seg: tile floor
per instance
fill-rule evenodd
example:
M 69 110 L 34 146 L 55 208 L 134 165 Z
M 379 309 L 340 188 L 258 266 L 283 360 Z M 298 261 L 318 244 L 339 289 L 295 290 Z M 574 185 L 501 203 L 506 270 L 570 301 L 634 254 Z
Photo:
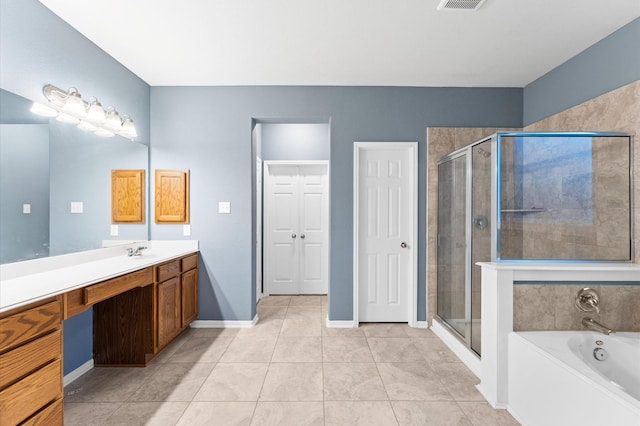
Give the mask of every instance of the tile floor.
M 405 324 L 364 324 L 358 329 L 327 329 L 324 325 L 326 314 L 326 296 L 273 296 L 262 299 L 258 306 L 259 323 L 251 329 L 187 329 L 146 368 L 95 368 L 65 388 L 65 425 L 296 425 L 518 425 L 505 410 L 493 410 L 476 390 L 477 379 L 430 330 L 412 329 Z

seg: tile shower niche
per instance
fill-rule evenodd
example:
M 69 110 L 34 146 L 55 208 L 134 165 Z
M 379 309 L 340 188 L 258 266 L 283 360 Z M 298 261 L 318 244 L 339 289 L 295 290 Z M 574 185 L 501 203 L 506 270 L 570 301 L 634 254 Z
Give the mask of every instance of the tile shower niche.
M 630 262 L 632 258 L 631 227 L 631 136 L 619 133 L 590 132 L 499 132 L 446 155 L 438 163 L 437 303 L 437 318 L 477 354 L 481 355 L 481 287 L 479 262 Z

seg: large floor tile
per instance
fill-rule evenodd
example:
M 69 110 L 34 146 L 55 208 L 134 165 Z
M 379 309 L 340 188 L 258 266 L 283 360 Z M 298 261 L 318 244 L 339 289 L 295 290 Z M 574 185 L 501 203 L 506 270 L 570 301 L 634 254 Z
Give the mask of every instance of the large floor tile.
M 438 377 L 433 371 L 424 361 L 420 363 L 378 363 L 377 366 L 381 377 L 390 400 L 426 400 L 431 401 L 448 400 L 452 400 L 451 395 L 443 387 Z
M 456 402 L 441 401 L 392 401 L 392 406 L 400 426 L 471 426 L 471 424 Z
M 255 363 L 270 362 L 277 339 L 277 335 L 262 335 L 256 336 L 242 335 L 238 335 L 229 346 L 222 357 L 220 358 L 220 362 L 229 362 L 233 363 L 238 362 L 250 362 Z
M 256 404 L 255 402 L 191 402 L 177 424 L 180 426 L 210 426 L 214 425 L 235 426 L 245 426 L 250 425 L 251 418 Z
M 321 306 L 324 299 L 326 299 L 326 296 L 316 295 L 303 295 L 292 297 L 290 304 L 290 307 L 299 306 Z
M 267 296 L 260 299 L 258 306 L 288 306 L 291 300 L 291 296 Z
M 323 362 L 374 362 L 373 357 L 366 339 L 363 337 L 336 337 L 328 336 L 322 338 L 323 354 Z
M 389 401 L 325 401 L 325 426 L 343 426 L 347 425 L 352 426 L 392 426 L 398 424 Z
M 175 425 L 183 414 L 189 404 L 188 402 L 132 402 L 124 404 L 108 419 L 107 424 L 111 426 L 171 426 Z
M 290 319 L 317 320 L 321 320 L 322 309 L 321 305 L 303 305 L 295 306 L 291 305 L 287 310 L 285 317 Z
M 98 426 L 107 424 L 107 420 L 123 403 L 119 402 L 107 403 L 103 403 L 99 402 L 95 403 L 82 403 L 64 402 L 64 422 L 65 426 L 80 426 L 93 425 Z
M 388 398 L 377 368 L 374 363 L 325 363 L 323 372 L 324 392 L 324 397 L 325 401 L 338 400 L 387 400 Z
M 429 363 L 434 364 L 443 363 L 460 362 L 459 358 L 437 337 L 432 338 L 416 337 L 412 337 L 411 339 L 414 345 Z
M 447 390 L 456 401 L 486 401 L 475 386 L 479 383 L 479 379 L 461 362 L 453 363 L 441 363 L 434 366 L 434 370 Z
M 361 327 L 355 328 L 344 328 L 330 327 L 326 327 L 323 318 L 322 334 L 323 336 L 346 337 L 365 337 L 364 333 Z
M 268 363 L 219 363 L 208 376 L 195 396 L 194 401 L 257 401 L 268 367 Z
M 287 311 L 287 306 L 264 306 L 258 305 L 256 309 L 258 315 L 259 321 L 263 321 L 269 319 L 284 319 Z
M 268 317 L 265 319 L 260 318 L 257 323 L 252 327 L 239 329 L 236 337 L 257 336 L 276 336 L 280 333 L 282 326 L 283 322 L 283 318 L 273 317 Z
M 298 337 L 280 336 L 277 341 L 271 362 L 322 362 L 322 337 Z
M 321 336 L 321 323 L 319 315 L 317 319 L 295 318 L 285 318 L 282 327 L 280 335 L 285 336 L 305 336 L 310 337 L 317 336 Z
M 251 424 L 253 426 L 324 426 L 324 404 L 321 402 L 258 402 Z
M 495 410 L 486 402 L 459 402 L 458 404 L 474 426 L 515 426 L 519 424 L 510 414 L 507 410 Z
M 162 363 L 167 362 L 170 357 L 174 355 L 185 342 L 192 336 L 195 329 L 187 328 L 161 351 L 152 361 L 152 363 Z
M 439 338 L 431 330 L 427 328 L 423 328 L 411 327 L 407 324 L 403 324 L 403 330 L 407 336 L 411 337 L 424 338 Z
M 367 338 L 373 357 L 376 362 L 424 362 L 424 357 L 421 355 L 408 337 L 402 338 Z
M 395 337 L 406 338 L 408 337 L 404 330 L 407 328 L 407 324 L 395 323 L 361 323 L 360 325 L 366 337 Z
M 188 339 L 166 362 L 173 363 L 216 363 L 220 358 L 230 344 L 235 339 L 232 337 L 217 336 L 213 337 L 193 337 Z
M 144 368 L 95 368 L 90 371 L 77 380 L 65 387 L 65 402 L 124 402 L 129 400 L 130 398 L 147 379 L 152 376 L 161 364 L 154 364 Z
M 269 367 L 259 399 L 261 401 L 323 401 L 322 363 L 272 363 Z
M 191 401 L 206 378 L 213 369 L 215 364 L 205 363 L 194 363 L 190 364 L 182 363 L 164 363 L 157 370 L 133 395 L 130 400 L 135 402 L 172 401 Z

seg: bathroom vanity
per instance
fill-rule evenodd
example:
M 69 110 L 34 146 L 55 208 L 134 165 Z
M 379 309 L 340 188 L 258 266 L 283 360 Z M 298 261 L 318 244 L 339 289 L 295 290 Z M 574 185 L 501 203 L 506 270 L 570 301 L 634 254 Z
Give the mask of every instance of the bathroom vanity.
M 80 254 L 76 263 L 67 256 L 56 269 L 51 258 L 31 269 L 37 273 L 21 274 L 19 270 L 3 270 L 3 279 L 0 285 L 0 424 L 63 424 L 63 320 L 93 308 L 93 344 L 94 364 L 100 366 L 145 366 L 169 343 L 197 317 L 198 274 L 197 265 L 197 241 L 150 242 L 151 249 L 139 256 L 128 257 L 122 248 L 96 250 L 87 262 Z

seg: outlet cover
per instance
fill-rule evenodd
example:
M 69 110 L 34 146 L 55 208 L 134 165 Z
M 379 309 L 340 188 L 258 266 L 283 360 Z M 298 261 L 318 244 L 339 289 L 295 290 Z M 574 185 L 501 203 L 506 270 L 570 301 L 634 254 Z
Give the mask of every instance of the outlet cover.
M 30 214 L 31 212 L 31 204 L 23 204 L 23 214 Z
M 111 225 L 110 230 L 110 236 L 118 236 L 119 232 L 119 228 L 118 225 Z
M 189 224 L 185 224 L 184 226 L 183 224 L 183 236 L 191 236 L 191 228 Z
M 226 201 L 220 201 L 218 207 L 218 213 L 223 214 L 229 214 L 230 212 L 230 202 Z
M 70 212 L 73 213 L 83 213 L 83 202 L 71 202 L 70 207 Z

